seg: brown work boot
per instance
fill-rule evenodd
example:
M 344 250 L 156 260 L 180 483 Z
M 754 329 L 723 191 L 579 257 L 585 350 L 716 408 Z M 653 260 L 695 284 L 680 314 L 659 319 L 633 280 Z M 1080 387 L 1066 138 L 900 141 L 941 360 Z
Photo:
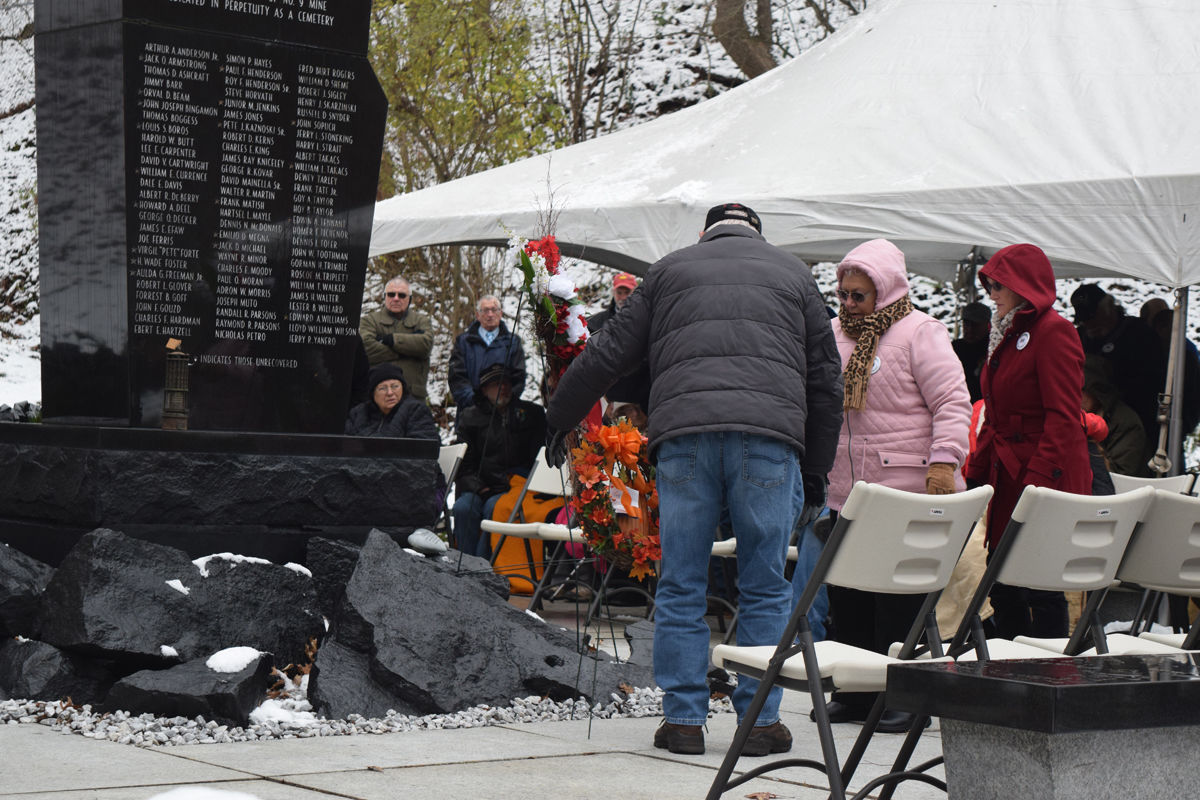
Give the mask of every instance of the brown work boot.
M 654 734 L 654 747 L 661 749 L 666 749 L 673 753 L 699 755 L 705 752 L 704 738 L 702 727 L 698 725 L 682 725 L 663 721 Z
M 754 727 L 742 750 L 741 756 L 764 756 L 770 753 L 782 753 L 790 751 L 792 744 L 792 737 L 787 727 L 780 720 L 770 725 L 759 727 Z

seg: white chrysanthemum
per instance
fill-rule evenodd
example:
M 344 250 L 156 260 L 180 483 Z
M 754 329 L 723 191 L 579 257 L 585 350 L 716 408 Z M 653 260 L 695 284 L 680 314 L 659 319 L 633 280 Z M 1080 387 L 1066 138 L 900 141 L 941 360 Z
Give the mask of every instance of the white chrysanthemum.
M 564 300 L 570 300 L 574 298 L 576 294 L 576 287 L 574 282 L 569 276 L 562 272 L 550 277 L 547 289 L 549 294 Z
M 587 339 L 588 335 L 586 324 L 582 315 L 577 312 L 574 307 L 572 310 L 572 314 L 568 319 L 567 338 L 569 343 L 573 344 Z

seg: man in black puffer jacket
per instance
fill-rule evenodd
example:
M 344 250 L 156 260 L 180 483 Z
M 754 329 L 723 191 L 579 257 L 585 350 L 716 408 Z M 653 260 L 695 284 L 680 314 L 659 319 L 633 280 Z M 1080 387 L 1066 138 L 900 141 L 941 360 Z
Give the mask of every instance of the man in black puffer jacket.
M 344 434 L 356 436 L 427 439 L 438 439 L 438 433 L 430 411 L 426 403 L 411 394 L 402 369 L 393 363 L 385 363 L 371 369 L 368 377 L 369 399 L 353 407 L 347 417 Z
M 840 362 L 824 303 L 806 264 L 765 242 L 757 214 L 736 203 L 710 209 L 699 244 L 671 253 L 652 266 L 615 321 L 607 325 L 565 372 L 547 409 L 551 435 L 547 455 L 557 462 L 565 457 L 564 438 L 612 383 L 648 358 L 651 380 L 647 436 L 657 466 L 662 566 L 656 597 L 655 678 L 664 692 L 664 722 L 654 736 L 654 745 L 678 753 L 703 753 L 709 693 L 706 678 L 709 631 L 704 619 L 708 559 L 722 506 L 727 506 L 737 542 L 741 596 L 737 633 L 738 645 L 776 645 L 784 630 L 791 604 L 790 584 L 784 577 L 784 552 L 798 513 L 793 501 L 802 480 L 805 511 L 824 505 L 825 475 L 832 466 L 841 424 L 842 389 Z M 776 687 L 760 713 L 742 755 L 762 755 L 790 750 L 792 737 L 777 715 L 781 691 Z M 736 711 L 743 717 L 757 688 L 757 681 L 742 677 L 732 697 Z

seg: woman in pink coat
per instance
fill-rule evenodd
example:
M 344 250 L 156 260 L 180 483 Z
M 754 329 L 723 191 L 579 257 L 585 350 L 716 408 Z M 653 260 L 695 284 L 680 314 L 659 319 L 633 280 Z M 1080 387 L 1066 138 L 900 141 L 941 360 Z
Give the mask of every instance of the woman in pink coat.
M 904 254 L 888 240 L 876 239 L 854 248 L 837 267 L 838 293 L 842 308 L 832 326 L 843 364 L 844 416 L 835 464 L 830 474 L 828 505 L 833 512 L 840 510 L 855 481 L 861 480 L 913 492 L 949 494 L 965 488 L 959 469 L 967 453 L 971 406 L 961 363 L 954 353 L 946 326 L 911 305 Z M 885 653 L 892 642 L 903 639 L 918 612 L 922 598 L 872 593 L 830 586 L 831 612 L 838 641 Z M 829 710 L 832 721 L 863 720 L 875 698 L 871 693 L 835 693 Z M 888 710 L 881 721 L 880 731 L 906 731 L 912 717 Z
M 996 305 L 987 357 L 980 377 L 986 411 L 967 476 L 975 484 L 991 483 L 995 491 L 988 511 L 987 546 L 991 553 L 1004 533 L 1018 499 L 1026 484 L 1081 494 L 1091 494 L 1092 476 L 1081 413 L 1084 355 L 1078 334 L 1072 324 L 1051 308 L 1056 296 L 1053 269 L 1045 253 L 1032 244 L 1017 244 L 1000 249 L 980 271 L 980 283 Z M 1064 637 L 1068 635 L 1067 605 L 1062 593 L 998 585 L 992 591 L 993 620 L 1002 638 L 1025 634 L 1040 637 Z

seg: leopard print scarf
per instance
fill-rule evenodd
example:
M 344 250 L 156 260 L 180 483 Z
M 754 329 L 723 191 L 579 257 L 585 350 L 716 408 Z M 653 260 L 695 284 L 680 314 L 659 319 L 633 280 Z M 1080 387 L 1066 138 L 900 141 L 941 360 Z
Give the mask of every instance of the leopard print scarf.
M 907 293 L 896 301 L 863 317 L 855 318 L 849 316 L 844 305 L 839 311 L 839 319 L 843 331 L 857 343 L 843 370 L 844 382 L 844 410 L 861 410 L 865 405 L 868 384 L 879 338 L 897 321 L 909 314 L 914 309 Z
M 989 363 L 996 350 L 1003 341 L 1008 331 L 1014 323 L 1016 314 L 1023 309 L 1029 307 L 1030 303 L 1026 301 L 1019 304 L 1008 312 L 1004 317 L 998 317 L 994 312 L 990 334 L 986 359 Z

